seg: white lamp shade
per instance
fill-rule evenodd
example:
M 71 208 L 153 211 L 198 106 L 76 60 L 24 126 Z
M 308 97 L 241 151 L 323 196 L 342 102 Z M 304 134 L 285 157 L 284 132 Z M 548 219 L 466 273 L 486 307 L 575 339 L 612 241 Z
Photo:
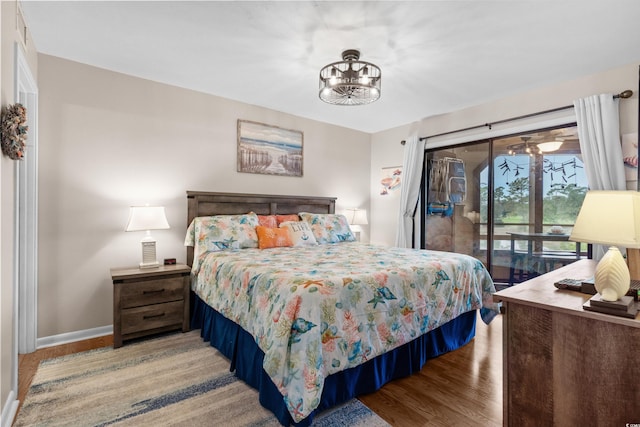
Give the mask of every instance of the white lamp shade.
M 611 246 L 596 268 L 594 277 L 595 287 L 604 301 L 615 301 L 625 295 L 630 286 L 630 276 L 629 269 L 617 247 L 630 248 L 636 249 L 640 247 L 640 193 L 633 191 L 589 191 L 586 195 L 570 236 L 570 240 Z
M 586 195 L 570 236 L 569 240 L 579 242 L 618 246 L 624 248 L 640 248 L 640 192 L 632 191 L 589 191 Z
M 167 221 L 164 207 L 154 206 L 132 206 L 130 209 L 130 213 L 128 222 L 125 231 L 138 231 L 164 229 L 169 229 L 170 227 Z
M 366 210 L 362 209 L 348 209 L 348 221 L 350 225 L 367 225 L 368 223 L 367 218 L 367 214 Z

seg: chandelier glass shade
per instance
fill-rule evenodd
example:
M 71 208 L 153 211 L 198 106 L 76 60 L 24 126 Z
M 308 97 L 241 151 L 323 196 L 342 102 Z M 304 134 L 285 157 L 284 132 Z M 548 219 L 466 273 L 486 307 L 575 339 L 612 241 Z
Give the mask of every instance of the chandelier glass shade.
M 529 141 L 531 137 L 525 136 L 521 138 L 523 142 L 514 144 L 507 146 L 507 150 L 509 155 L 523 154 L 527 154 L 531 156 L 537 154 L 541 154 L 553 152 L 559 149 L 562 145 L 564 141 L 557 140 L 539 143 L 533 143 Z
M 537 144 L 538 149 L 542 152 L 552 152 L 557 150 L 562 146 L 563 142 L 564 141 L 558 140 L 553 140 L 555 141 L 550 141 Z
M 380 68 L 371 63 L 358 60 L 361 53 L 357 50 L 345 50 L 342 54 L 343 61 L 330 64 L 321 69 L 319 79 L 319 96 L 321 100 L 330 104 L 341 105 L 360 105 L 372 103 L 380 98 L 381 78 L 381 72 Z

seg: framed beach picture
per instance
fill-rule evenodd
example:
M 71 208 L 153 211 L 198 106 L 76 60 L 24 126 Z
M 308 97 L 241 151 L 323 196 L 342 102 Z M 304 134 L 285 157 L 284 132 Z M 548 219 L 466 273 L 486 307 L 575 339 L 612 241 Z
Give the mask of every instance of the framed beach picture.
M 299 177 L 303 176 L 303 132 L 239 119 L 237 134 L 237 172 Z

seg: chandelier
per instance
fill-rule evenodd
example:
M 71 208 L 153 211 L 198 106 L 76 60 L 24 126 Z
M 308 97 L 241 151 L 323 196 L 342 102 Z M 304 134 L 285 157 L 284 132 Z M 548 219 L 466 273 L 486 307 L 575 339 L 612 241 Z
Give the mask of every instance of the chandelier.
M 373 64 L 359 60 L 360 54 L 359 50 L 345 50 L 342 54 L 343 61 L 337 62 L 327 65 L 320 70 L 319 91 L 319 96 L 322 101 L 337 105 L 361 105 L 373 102 L 380 98 L 381 75 L 380 68 Z

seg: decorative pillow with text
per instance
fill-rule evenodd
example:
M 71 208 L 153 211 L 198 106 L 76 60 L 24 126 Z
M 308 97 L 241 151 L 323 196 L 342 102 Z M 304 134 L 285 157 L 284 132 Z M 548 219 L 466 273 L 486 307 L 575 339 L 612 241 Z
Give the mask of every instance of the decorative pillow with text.
M 312 231 L 307 222 L 301 221 L 288 221 L 280 224 L 280 228 L 288 230 L 290 238 L 292 242 L 292 246 L 314 246 L 318 244 Z

